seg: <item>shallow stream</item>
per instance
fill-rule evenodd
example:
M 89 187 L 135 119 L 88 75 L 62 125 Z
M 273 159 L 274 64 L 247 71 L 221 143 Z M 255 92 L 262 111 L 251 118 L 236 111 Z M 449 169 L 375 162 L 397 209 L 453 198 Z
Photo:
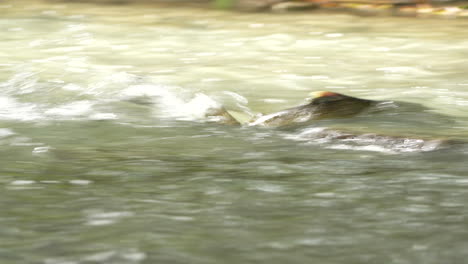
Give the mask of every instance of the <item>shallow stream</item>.
M 468 258 L 468 147 L 464 142 L 468 140 L 468 20 L 439 20 L 381 17 L 362 17 L 334 14 L 251 14 L 192 8 L 139 5 L 106 5 L 51 3 L 14 0 L 0 3 L 0 189 L 0 263 L 86 264 L 93 263 L 292 263 L 351 264 L 374 263 L 416 264 L 465 263 Z M 223 106 L 247 119 L 261 113 L 268 113 L 304 103 L 309 92 L 329 90 L 369 99 L 403 101 L 422 105 L 413 112 L 322 121 L 308 126 L 285 129 L 231 126 L 210 122 L 204 116 L 207 106 Z M 366 142 L 329 141 L 312 136 L 315 132 L 328 127 L 403 137 L 454 140 L 457 144 L 421 150 L 408 145 L 399 146 Z

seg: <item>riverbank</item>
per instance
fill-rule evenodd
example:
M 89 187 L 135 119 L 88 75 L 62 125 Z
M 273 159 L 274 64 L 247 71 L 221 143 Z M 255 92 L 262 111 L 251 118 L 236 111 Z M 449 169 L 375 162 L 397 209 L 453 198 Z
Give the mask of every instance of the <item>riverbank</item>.
M 434 18 L 447 18 L 468 17 L 468 3 L 464 2 L 450 3 L 435 3 L 423 2 L 415 3 L 409 2 L 403 3 L 405 2 L 375 1 L 371 2 L 361 1 L 349 1 L 346 0 L 342 1 L 333 1 L 323 2 L 318 4 L 318 9 L 326 11 L 348 13 L 364 16 L 395 16 L 414 17 L 425 18 L 429 17 Z
M 193 1 L 179 0 L 81 0 L 77 1 L 67 0 L 45 0 L 43 1 L 58 3 L 75 2 L 91 3 L 111 5 L 146 4 L 189 6 L 197 6 L 205 8 L 216 8 L 247 12 L 271 12 L 275 13 L 294 12 L 306 12 L 317 13 L 315 12 L 346 13 L 361 16 L 399 16 L 421 18 L 468 18 L 468 1 L 429 1 L 383 0 L 379 1 L 359 0 L 253 0 L 197 0 Z

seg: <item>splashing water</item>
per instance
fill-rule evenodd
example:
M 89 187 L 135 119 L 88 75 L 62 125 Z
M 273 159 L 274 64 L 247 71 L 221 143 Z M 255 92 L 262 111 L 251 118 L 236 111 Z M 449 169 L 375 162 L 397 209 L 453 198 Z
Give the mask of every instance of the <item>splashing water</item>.
M 80 1 L 56 1 L 9 0 L 0 2 L 0 58 L 0 184 L 2 188 L 0 219 L 0 264 L 32 263 L 60 264 L 67 263 L 317 263 L 334 264 L 375 263 L 463 263 L 467 258 L 467 145 L 459 142 L 468 139 L 467 105 L 468 29 L 463 19 L 444 20 L 368 17 L 313 13 L 273 14 L 234 13 L 177 6 L 91 4 Z M 411 103 L 408 108 L 398 107 L 379 112 L 367 113 L 348 119 L 325 120 L 293 128 L 272 128 L 233 126 L 214 123 L 210 114 L 223 107 L 247 122 L 258 113 L 268 114 L 302 104 L 309 92 L 327 90 L 368 99 Z

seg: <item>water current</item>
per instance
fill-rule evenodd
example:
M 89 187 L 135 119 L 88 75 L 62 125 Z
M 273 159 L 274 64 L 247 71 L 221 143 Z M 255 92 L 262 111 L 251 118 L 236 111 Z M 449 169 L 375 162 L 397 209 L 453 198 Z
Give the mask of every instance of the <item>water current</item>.
M 98 5 L 78 3 L 23 1 L 1 1 L 0 6 L 0 198 L 0 263 L 82 264 L 99 263 L 299 263 L 344 264 L 379 263 L 414 264 L 467 263 L 468 249 L 468 142 L 468 20 L 438 20 L 395 17 L 359 17 L 342 14 L 301 13 L 297 14 L 263 14 L 239 13 L 190 7 L 139 5 Z M 328 90 L 375 100 L 403 101 L 417 105 L 413 110 L 376 115 L 368 114 L 349 119 L 325 120 L 304 126 L 285 129 L 225 125 L 210 121 L 204 116 L 208 108 L 223 106 L 245 121 L 261 113 L 269 113 L 301 104 L 311 91 Z M 319 136 L 327 128 L 348 129 L 362 133 L 375 133 L 400 137 L 398 142 L 330 140 Z M 416 146 L 420 138 L 451 142 L 421 149 Z

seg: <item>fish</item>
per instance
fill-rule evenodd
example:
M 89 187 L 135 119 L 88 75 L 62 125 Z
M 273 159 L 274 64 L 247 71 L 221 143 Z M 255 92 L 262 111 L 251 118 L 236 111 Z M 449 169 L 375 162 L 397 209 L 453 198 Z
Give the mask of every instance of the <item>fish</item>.
M 378 101 L 368 100 L 337 93 L 326 91 L 315 92 L 313 97 L 309 102 L 305 104 L 262 116 L 248 123 L 247 126 L 278 127 L 290 125 L 304 124 L 314 120 L 337 118 L 346 118 L 354 116 L 369 108 L 370 107 L 379 103 Z
M 395 152 L 430 151 L 445 148 L 459 144 L 463 142 L 446 137 L 417 134 L 421 130 L 433 131 L 436 126 L 449 127 L 453 124 L 451 120 L 445 116 L 438 114 L 423 106 L 413 103 L 384 100 L 370 100 L 328 91 L 313 92 L 311 99 L 305 104 L 260 116 L 246 123 L 239 122 L 225 107 L 211 113 L 218 116 L 217 120 L 227 124 L 248 127 L 276 128 L 281 129 L 290 128 L 308 131 L 306 133 L 300 132 L 298 137 L 293 136 L 297 141 L 326 142 L 333 144 L 342 143 L 352 146 L 367 146 L 376 145 Z M 323 125 L 322 121 L 332 121 L 327 124 L 335 125 L 340 124 L 357 125 L 358 129 L 353 131 L 351 128 L 313 127 L 317 124 Z M 369 123 L 373 123 L 375 129 L 382 130 L 378 133 L 368 128 Z M 402 134 L 395 133 L 399 129 Z

